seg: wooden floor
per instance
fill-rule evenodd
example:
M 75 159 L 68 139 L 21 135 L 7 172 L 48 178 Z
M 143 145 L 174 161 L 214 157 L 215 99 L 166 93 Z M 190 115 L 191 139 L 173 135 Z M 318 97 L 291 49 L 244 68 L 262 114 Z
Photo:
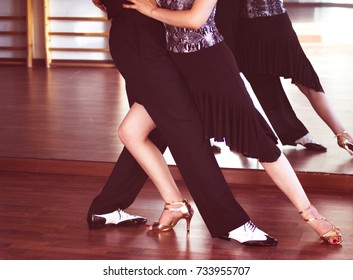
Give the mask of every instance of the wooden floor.
M 186 238 L 184 221 L 180 223 L 171 233 L 160 235 L 149 235 L 144 226 L 133 228 L 114 228 L 92 231 L 88 230 L 85 219 L 87 209 L 93 197 L 99 192 L 122 148 L 116 134 L 117 126 L 128 109 L 124 89 L 124 82 L 115 69 L 89 68 L 28 68 L 8 65 L 0 68 L 0 259 L 76 259 L 112 259 L 139 260 L 156 259 L 201 260 L 232 259 L 255 260 L 353 260 L 353 158 L 337 146 L 331 132 L 316 115 L 308 103 L 288 81 L 284 81 L 290 99 L 299 117 L 318 140 L 328 147 L 327 153 L 316 154 L 297 147 L 282 147 L 303 183 L 312 201 L 327 218 L 342 229 L 344 236 L 343 246 L 334 247 L 321 243 L 318 238 L 300 218 L 288 201 L 273 184 L 256 161 L 248 160 L 223 148 L 217 159 L 236 197 L 248 212 L 257 225 L 279 239 L 279 246 L 268 248 L 253 248 L 216 239 L 211 239 L 198 212 L 193 217 L 190 238 Z M 320 7 L 290 7 L 288 10 L 305 49 L 320 76 L 328 97 L 349 131 L 353 132 L 352 114 L 353 102 L 353 39 L 350 20 L 353 8 Z M 130 213 L 145 215 L 151 223 L 157 219 L 162 209 L 162 202 L 152 183 L 148 182 L 134 204 L 129 209 Z M 171 170 L 186 197 L 191 198 L 168 152 L 166 157 L 171 166 Z
M 108 259 L 141 260 L 154 259 L 169 260 L 173 259 L 182 260 L 238 259 L 250 260 L 353 260 L 353 254 L 353 194 L 352 190 L 336 189 L 328 190 L 310 187 L 307 191 L 313 202 L 329 220 L 340 226 L 345 238 L 343 245 L 335 247 L 322 243 L 318 237 L 300 217 L 281 192 L 275 186 L 253 186 L 231 185 L 237 200 L 241 203 L 258 226 L 279 239 L 279 243 L 276 247 L 266 248 L 254 248 L 231 242 L 211 238 L 198 212 L 192 218 L 190 238 L 186 238 L 185 221 L 180 222 L 172 232 L 161 234 L 149 234 L 144 226 L 112 228 L 97 230 L 89 230 L 85 221 L 86 212 L 91 200 L 98 192 L 106 177 L 39 174 L 15 173 L 2 173 L 0 177 L 1 181 L 0 198 L 0 259 L 44 259 L 67 260 Z M 133 205 L 129 209 L 130 213 L 145 215 L 150 223 L 157 219 L 163 207 L 162 202 L 151 183 L 147 183 Z M 187 198 L 191 198 L 184 186 L 180 184 L 183 193 Z

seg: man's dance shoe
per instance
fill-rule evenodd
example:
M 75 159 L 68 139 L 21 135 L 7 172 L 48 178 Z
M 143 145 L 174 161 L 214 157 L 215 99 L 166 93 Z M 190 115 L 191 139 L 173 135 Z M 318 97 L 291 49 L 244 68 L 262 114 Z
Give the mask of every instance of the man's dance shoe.
M 95 228 L 103 228 L 109 226 L 127 226 L 145 224 L 147 221 L 147 219 L 141 216 L 137 216 L 129 214 L 124 211 L 120 209 L 119 209 L 110 213 L 104 214 L 89 214 L 87 220 L 89 227 L 94 229 Z

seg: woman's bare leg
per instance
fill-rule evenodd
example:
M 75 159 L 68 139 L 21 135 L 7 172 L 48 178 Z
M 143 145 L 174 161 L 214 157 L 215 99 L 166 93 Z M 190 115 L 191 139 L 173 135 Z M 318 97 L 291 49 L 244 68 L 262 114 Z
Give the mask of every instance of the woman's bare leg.
M 319 116 L 328 126 L 332 130 L 333 134 L 337 137 L 337 143 L 340 147 L 346 149 L 353 156 L 353 139 L 351 135 L 347 132 L 344 126 L 339 119 L 337 115 L 331 106 L 325 94 L 326 93 L 316 91 L 300 84 L 296 84 L 300 90 L 308 99 L 314 109 Z
M 332 229 L 332 224 L 326 221 L 319 218 L 323 218 L 323 216 L 312 206 L 308 209 L 311 203 L 304 190 L 298 178 L 288 160 L 285 155 L 281 154 L 277 161 L 272 163 L 267 163 L 263 162 L 261 163 L 265 170 L 276 184 L 290 200 L 297 210 L 298 212 L 305 211 L 302 215 L 303 219 L 306 219 L 314 217 L 319 219 L 315 220 L 309 224 L 317 234 L 321 237 Z
M 180 202 L 184 199 L 177 186 L 171 174 L 167 164 L 161 152 L 148 137 L 151 131 L 156 128 L 155 124 L 143 106 L 139 104 L 135 103 L 128 112 L 119 128 L 119 137 L 125 146 L 148 175 L 155 185 L 160 193 L 163 200 L 167 203 L 171 203 Z M 175 217 L 181 214 L 177 212 L 163 211 L 159 221 L 162 224 L 169 224 L 174 217 Z
M 308 99 L 314 109 L 321 119 L 325 122 L 335 135 L 344 131 L 345 128 L 339 119 L 337 115 L 331 106 L 325 94 L 326 93 L 316 91 L 300 84 L 296 84 L 299 89 Z

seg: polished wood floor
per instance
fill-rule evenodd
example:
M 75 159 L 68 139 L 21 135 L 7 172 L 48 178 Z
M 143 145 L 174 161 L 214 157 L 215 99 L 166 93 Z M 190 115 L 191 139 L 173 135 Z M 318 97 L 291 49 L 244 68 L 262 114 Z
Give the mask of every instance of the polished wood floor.
M 21 173 L 1 173 L 0 205 L 0 259 L 62 259 L 67 260 L 108 259 L 141 260 L 154 259 L 169 260 L 173 259 L 184 260 L 238 259 L 252 260 L 353 260 L 353 203 L 353 190 L 336 189 L 328 190 L 310 187 L 307 191 L 313 202 L 329 220 L 340 226 L 345 238 L 343 245 L 335 247 L 322 243 L 318 237 L 300 217 L 284 196 L 276 187 L 258 185 L 254 186 L 232 185 L 232 189 L 237 199 L 248 212 L 257 225 L 278 238 L 280 243 L 275 247 L 267 248 L 246 247 L 240 244 L 211 238 L 197 210 L 192 220 L 190 238 L 186 237 L 185 222 L 181 221 L 172 232 L 161 234 L 149 234 L 144 225 L 135 227 L 118 227 L 96 230 L 89 230 L 85 221 L 86 212 L 91 200 L 98 192 L 105 181 L 106 177 Z M 133 205 L 129 209 L 130 213 L 145 215 L 150 223 L 157 219 L 164 206 L 153 185 L 148 182 Z M 187 198 L 191 198 L 184 185 L 179 183 L 183 193 Z
M 186 238 L 183 221 L 171 233 L 160 235 L 149 235 L 144 226 L 133 228 L 112 228 L 94 231 L 88 230 L 85 220 L 86 211 L 93 197 L 99 192 L 122 148 L 116 134 L 117 126 L 128 109 L 124 89 L 124 82 L 115 68 L 29 68 L 7 65 L 0 68 L 0 259 L 138 259 L 195 259 L 297 260 L 353 260 L 353 254 L 353 158 L 337 146 L 331 132 L 316 115 L 308 103 L 288 81 L 284 81 L 288 94 L 298 115 L 317 139 L 329 148 L 327 153 L 316 154 L 299 147 L 282 147 L 303 183 L 312 201 L 328 219 L 340 226 L 344 234 L 343 246 L 334 247 L 321 243 L 318 238 L 300 218 L 286 199 L 273 184 L 256 161 L 246 159 L 223 148 L 217 159 L 236 197 L 248 212 L 256 224 L 278 238 L 279 246 L 269 248 L 253 248 L 216 239 L 211 239 L 197 210 L 193 219 L 190 238 Z M 353 132 L 352 114 L 353 102 L 353 38 L 349 18 L 353 13 L 353 9 L 328 7 L 314 8 L 290 7 L 289 12 L 305 49 L 320 76 L 328 97 L 349 131 Z M 162 207 L 162 201 L 151 182 L 147 182 L 145 187 L 128 211 L 135 214 L 144 214 L 151 223 L 157 219 Z M 186 197 L 190 197 L 172 158 L 166 153 L 171 170 Z

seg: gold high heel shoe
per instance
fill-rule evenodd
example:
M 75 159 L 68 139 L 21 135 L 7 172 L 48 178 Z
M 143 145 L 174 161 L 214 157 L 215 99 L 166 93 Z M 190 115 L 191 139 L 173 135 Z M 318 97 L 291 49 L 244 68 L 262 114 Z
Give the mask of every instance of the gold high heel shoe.
M 164 208 L 164 210 L 175 212 L 181 212 L 181 216 L 174 219 L 171 223 L 167 225 L 156 222 L 152 225 L 151 230 L 151 231 L 156 232 L 166 232 L 171 231 L 174 227 L 181 219 L 185 219 L 186 221 L 186 226 L 187 234 L 189 234 L 190 230 L 190 225 L 191 219 L 194 213 L 194 210 L 186 199 L 182 200 L 184 201 L 179 202 L 169 203 L 165 203 Z
M 327 219 L 323 217 L 319 218 L 315 217 L 311 217 L 309 218 L 304 218 L 302 219 L 308 223 L 309 223 L 315 220 L 323 220 L 331 224 L 332 225 L 332 229 L 326 233 L 319 237 L 323 240 L 328 243 L 332 245 L 337 245 L 341 243 L 342 243 L 343 239 L 340 229 L 330 223 Z M 310 210 L 311 209 L 311 205 L 309 205 L 309 207 L 298 213 L 301 214 L 302 214 Z
M 348 134 L 347 130 L 337 134 L 334 136 L 337 138 L 337 142 L 340 147 L 345 149 L 350 155 L 353 155 L 353 140 L 349 140 L 353 138 Z

